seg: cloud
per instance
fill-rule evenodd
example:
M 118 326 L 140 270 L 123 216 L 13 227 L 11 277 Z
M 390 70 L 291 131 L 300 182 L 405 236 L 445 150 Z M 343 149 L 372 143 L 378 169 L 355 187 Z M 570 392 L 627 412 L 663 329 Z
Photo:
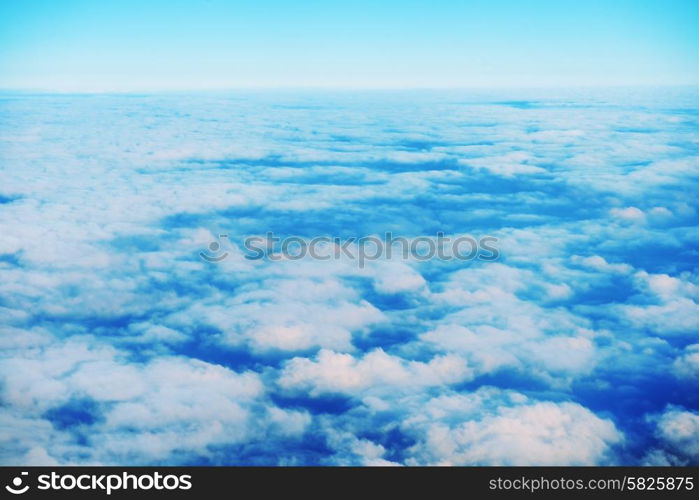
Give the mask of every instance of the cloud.
M 699 344 L 692 344 L 685 348 L 682 355 L 675 360 L 673 364 L 673 371 L 678 377 L 692 381 L 699 381 Z
M 16 95 L 3 101 L 4 130 L 0 140 L 0 298 L 0 460 L 5 463 L 384 465 L 449 463 L 528 464 L 697 463 L 690 434 L 696 409 L 697 253 L 699 211 L 689 194 L 698 188 L 694 94 L 596 91 L 550 95 L 478 95 L 461 92 L 282 94 L 40 96 Z M 349 258 L 325 261 L 245 259 L 243 237 L 266 234 L 356 237 L 393 233 L 394 237 L 497 236 L 499 261 L 378 259 L 361 268 Z M 229 256 L 219 264 L 204 262 L 198 255 L 217 240 Z
M 379 293 L 392 294 L 418 292 L 423 291 L 427 284 L 424 278 L 416 271 L 407 265 L 402 263 L 389 263 L 388 265 L 378 266 L 377 273 L 374 279 L 374 287 Z
M 489 156 L 475 159 L 463 160 L 459 160 L 463 165 L 479 169 L 485 169 L 494 174 L 509 177 L 525 174 L 535 174 L 546 173 L 545 169 L 529 163 L 532 159 L 530 154 L 523 152 L 514 152 L 499 156 Z
M 622 209 L 614 208 L 610 210 L 610 214 L 613 218 L 617 218 L 622 220 L 631 222 L 636 223 L 643 223 L 646 217 L 643 211 L 635 207 L 627 207 Z
M 167 320 L 168 324 L 181 328 L 190 328 L 192 324 L 209 324 L 221 331 L 221 343 L 229 346 L 248 345 L 255 350 L 272 350 L 299 351 L 318 347 L 352 350 L 351 338 L 353 332 L 360 331 L 384 320 L 382 313 L 370 303 L 358 297 L 355 291 L 333 278 L 306 279 L 302 278 L 293 279 L 276 277 L 261 281 L 241 290 L 235 297 L 214 301 L 213 305 L 203 301 L 193 303 L 189 309 L 172 314 Z
M 259 376 L 251 372 L 238 374 L 225 367 L 193 359 L 160 356 L 146 363 L 133 363 L 123 358 L 124 352 L 91 345 L 88 339 L 46 346 L 24 359 L 4 360 L 2 373 L 3 398 L 12 408 L 5 409 L 6 421 L 5 432 L 21 436 L 21 447 L 28 460 L 67 463 L 110 463 L 128 461 L 151 463 L 166 459 L 176 453 L 192 456 L 209 456 L 213 453 L 208 447 L 258 440 L 258 431 L 287 437 L 302 434 L 310 419 L 304 412 L 284 410 L 265 403 L 265 388 Z M 39 433 L 61 443 L 49 449 L 29 445 L 37 439 L 28 437 L 39 426 Z M 75 435 L 89 435 L 87 444 L 75 444 Z
M 685 465 L 695 463 L 699 460 L 699 415 L 695 412 L 685 410 L 681 408 L 669 406 L 663 413 L 652 417 L 656 424 L 656 434 L 664 447 L 652 450 L 646 458 L 647 463 L 655 465 Z
M 422 435 L 422 441 L 411 449 L 412 457 L 407 463 L 419 465 L 589 465 L 606 463 L 610 456 L 610 447 L 620 442 L 623 438 L 611 421 L 599 418 L 587 409 L 575 403 L 524 402 L 513 407 L 506 407 L 494 412 L 480 408 L 478 413 L 469 419 L 450 424 L 439 420 L 430 422 L 418 416 L 408 422 L 407 426 L 419 428 Z M 441 419 L 449 418 L 450 412 L 441 408 L 464 405 L 471 403 L 468 399 L 459 401 L 435 401 L 428 403 L 427 415 L 442 414 Z M 472 406 L 469 413 L 474 414 Z
M 699 305 L 695 302 L 699 294 L 699 288 L 694 282 L 696 278 L 686 273 L 679 277 L 672 277 L 666 274 L 649 274 L 645 272 L 640 272 L 635 275 L 637 287 L 642 293 L 646 303 L 641 305 L 629 304 L 620 307 L 629 322 L 636 326 L 642 326 L 652 329 L 661 335 L 668 335 L 689 336 L 699 328 Z
M 585 257 L 575 255 L 570 258 L 572 262 L 597 271 L 608 273 L 617 273 L 626 274 L 630 272 L 633 268 L 627 264 L 612 264 L 608 262 L 602 257 L 597 255 Z
M 323 350 L 319 352 L 315 361 L 304 358 L 295 358 L 289 361 L 280 375 L 279 382 L 283 388 L 307 390 L 311 395 L 326 393 L 336 393 L 359 394 L 366 391 L 373 392 L 390 391 L 420 387 L 437 386 L 465 381 L 471 379 L 471 371 L 461 358 L 449 355 L 436 357 L 428 362 L 406 361 L 398 357 L 389 355 L 380 349 L 365 354 L 361 359 L 356 359 L 352 355 Z

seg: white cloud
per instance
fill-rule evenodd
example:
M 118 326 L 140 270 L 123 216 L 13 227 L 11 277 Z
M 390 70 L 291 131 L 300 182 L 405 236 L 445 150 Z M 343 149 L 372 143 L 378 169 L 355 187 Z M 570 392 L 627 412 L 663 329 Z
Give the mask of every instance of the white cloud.
M 677 358 L 672 365 L 673 371 L 679 378 L 686 379 L 690 381 L 699 382 L 699 344 L 692 344 L 685 348 L 682 355 Z
M 687 411 L 677 408 L 670 407 L 663 413 L 659 417 L 657 421 L 657 435 L 669 449 L 667 450 L 681 459 L 695 464 L 699 457 L 699 415 L 695 412 Z
M 626 274 L 632 271 L 633 269 L 630 265 L 621 263 L 622 264 L 612 264 L 608 262 L 602 257 L 597 255 L 585 257 L 575 255 L 570 258 L 572 262 L 597 271 L 609 273 L 613 273 Z
M 641 223 L 645 221 L 646 217 L 643 211 L 636 207 L 627 207 L 622 209 L 618 208 L 614 208 L 610 210 L 610 214 L 612 217 L 620 219 L 626 221 L 637 223 Z
M 685 274 L 679 278 L 672 277 L 665 274 L 649 274 L 645 272 L 639 272 L 635 275 L 637 288 L 652 302 L 647 305 L 624 305 L 620 306 L 628 321 L 633 325 L 651 328 L 660 335 L 671 336 L 675 335 L 682 336 L 690 335 L 699 329 L 699 306 L 696 301 L 699 296 L 699 287 L 693 282 L 696 278 Z
M 379 293 L 389 294 L 419 292 L 423 290 L 427 284 L 424 278 L 416 271 L 406 264 L 390 262 L 386 263 L 383 262 L 373 268 L 377 271 L 374 280 L 374 287 Z
M 535 402 L 515 393 L 503 395 L 490 391 L 490 393 L 434 399 L 428 402 L 423 413 L 415 415 L 406 422 L 405 426 L 421 439 L 411 450 L 411 458 L 408 463 L 426 465 L 592 465 L 608 463 L 612 446 L 621 442 L 622 436 L 611 421 L 599 418 L 587 409 L 574 403 Z M 513 405 L 490 407 L 492 397 L 504 397 Z
M 175 357 L 161 357 L 146 363 L 129 363 L 120 358 L 123 354 L 113 349 L 92 347 L 86 342 L 72 341 L 43 348 L 35 352 L 32 359 L 4 360 L 2 374 L 3 400 L 24 412 L 25 417 L 14 416 L 6 425 L 6 432 L 24 435 L 29 426 L 39 427 L 41 434 L 64 444 L 48 450 L 42 447 L 43 440 L 28 439 L 18 447 L 12 460 L 23 454 L 25 462 L 96 463 L 111 463 L 132 460 L 142 464 L 165 459 L 177 451 L 187 454 L 209 455 L 208 447 L 249 441 L 266 432 L 277 435 L 298 436 L 311 421 L 305 412 L 284 410 L 265 403 L 265 388 L 259 376 L 251 372 L 239 374 L 220 366 L 197 360 Z M 95 402 L 93 422 L 89 422 L 91 439 L 101 444 L 93 449 L 70 445 L 69 430 L 57 431 L 49 422 L 46 411 L 86 399 Z
M 471 370 L 461 358 L 449 355 L 436 357 L 428 362 L 408 361 L 386 353 L 378 348 L 358 359 L 351 355 L 325 350 L 319 352 L 315 361 L 304 358 L 295 358 L 288 362 L 280 376 L 279 382 L 282 387 L 295 390 L 307 390 L 311 394 L 336 393 L 359 394 L 365 392 L 380 392 L 410 389 L 448 384 L 465 381 L 471 379 Z
M 275 349 L 287 351 L 306 350 L 315 347 L 332 348 L 338 350 L 352 350 L 351 338 L 353 332 L 360 332 L 375 324 L 381 323 L 385 318 L 377 308 L 365 300 L 360 299 L 354 290 L 335 278 L 311 279 L 287 277 L 283 278 L 276 277 L 248 286 L 232 298 L 223 297 L 193 303 L 188 310 L 176 312 L 167 319 L 167 324 L 179 328 L 187 328 L 194 324 L 208 324 L 222 330 L 221 343 L 225 346 L 249 345 L 252 349 L 261 351 Z

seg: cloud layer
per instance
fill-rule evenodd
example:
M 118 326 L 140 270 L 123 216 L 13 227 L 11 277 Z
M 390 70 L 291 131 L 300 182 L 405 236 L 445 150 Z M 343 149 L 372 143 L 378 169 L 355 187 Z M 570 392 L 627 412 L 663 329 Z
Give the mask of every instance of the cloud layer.
M 4 95 L 0 101 L 0 228 L 0 462 L 7 464 L 643 464 L 696 464 L 699 304 L 697 182 L 699 178 L 697 91 L 690 88 L 623 92 L 607 90 L 512 96 L 450 92 L 273 94 L 263 93 L 164 95 Z M 498 262 L 380 258 L 361 268 L 352 259 L 249 260 L 241 247 L 243 237 L 273 231 L 276 235 L 358 237 L 391 233 L 408 238 L 469 235 L 498 237 Z M 222 233 L 228 257 L 216 265 L 198 256 Z

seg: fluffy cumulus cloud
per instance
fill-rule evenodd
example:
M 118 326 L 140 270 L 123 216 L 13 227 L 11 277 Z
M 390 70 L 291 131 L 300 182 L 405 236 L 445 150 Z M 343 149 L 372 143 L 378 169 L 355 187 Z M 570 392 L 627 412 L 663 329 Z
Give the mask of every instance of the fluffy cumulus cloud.
M 394 391 L 403 388 L 412 389 L 416 387 L 439 386 L 451 384 L 470 379 L 472 374 L 462 358 L 452 355 L 438 356 L 427 362 L 406 361 L 399 357 L 386 354 L 383 350 L 377 349 L 366 354 L 358 360 L 351 355 L 322 350 L 318 353 L 317 360 L 310 360 L 306 358 L 295 358 L 288 362 L 281 374 L 279 381 L 280 386 L 284 388 L 306 390 L 311 396 L 326 393 L 362 393 L 387 390 Z
M 699 238 L 696 198 L 698 183 L 696 90 L 624 93 L 608 90 L 519 95 L 456 92 L 275 94 L 250 92 L 178 95 L 2 95 L 0 105 L 0 460 L 4 464 L 331 464 L 354 465 L 455 464 L 698 464 L 699 274 L 696 267 Z M 402 257 L 402 247 L 360 264 L 358 242 L 341 243 L 362 236 L 384 237 L 387 232 L 408 242 L 434 243 L 444 258 Z M 315 248 L 321 259 L 273 253 L 256 260 L 242 243 L 248 235 L 273 246 L 268 233 L 281 237 L 338 237 Z M 494 236 L 497 259 L 454 259 L 470 250 L 435 241 L 439 235 L 450 238 Z
M 458 423 L 441 423 L 437 414 L 431 421 L 417 416 L 407 425 L 419 427 L 420 441 L 410 450 L 413 455 L 407 462 L 411 464 L 468 465 L 581 465 L 593 463 L 607 463 L 609 448 L 621 440 L 621 435 L 612 422 L 598 417 L 586 408 L 574 403 L 535 402 L 501 407 L 494 413 L 478 407 L 478 414 L 460 418 Z M 441 405 L 458 404 L 462 401 L 451 402 L 447 401 L 429 402 L 427 415 L 431 416 L 442 411 Z
M 213 455 L 209 447 L 246 443 L 261 432 L 285 436 L 302 434 L 310 419 L 306 412 L 267 407 L 265 387 L 259 375 L 250 371 L 237 373 L 228 368 L 196 359 L 178 356 L 158 356 L 142 362 L 131 362 L 125 352 L 99 345 L 92 337 L 42 345 L 18 358 L 5 360 L 2 367 L 3 399 L 9 406 L 3 439 L 6 448 L 37 461 L 43 456 L 47 464 L 52 454 L 46 454 L 45 440 L 52 444 L 49 449 L 59 453 L 66 463 L 119 463 L 134 460 L 144 463 L 157 463 L 182 454 L 192 460 Z M 19 419 L 20 414 L 29 421 Z
M 678 407 L 669 406 L 665 411 L 658 415 L 654 415 L 649 418 L 656 426 L 656 437 L 658 438 L 660 447 L 650 451 L 646 458 L 646 463 L 652 465 L 686 465 L 696 463 L 699 458 L 699 413 Z
M 677 358 L 673 364 L 673 368 L 677 377 L 693 380 L 699 383 L 699 344 L 693 344 L 686 347 L 683 354 Z

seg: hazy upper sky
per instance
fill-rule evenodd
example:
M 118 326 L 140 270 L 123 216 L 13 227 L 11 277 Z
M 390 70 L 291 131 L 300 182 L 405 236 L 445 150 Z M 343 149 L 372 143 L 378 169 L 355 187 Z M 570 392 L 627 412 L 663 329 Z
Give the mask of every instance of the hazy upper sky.
M 699 3 L 695 0 L 677 1 L 449 1 L 445 0 L 322 2 L 318 1 L 126 0 L 111 2 L 92 0 L 0 0 L 0 89 L 95 90 L 206 89 L 232 87 L 452 87 L 671 84 L 699 84 Z

